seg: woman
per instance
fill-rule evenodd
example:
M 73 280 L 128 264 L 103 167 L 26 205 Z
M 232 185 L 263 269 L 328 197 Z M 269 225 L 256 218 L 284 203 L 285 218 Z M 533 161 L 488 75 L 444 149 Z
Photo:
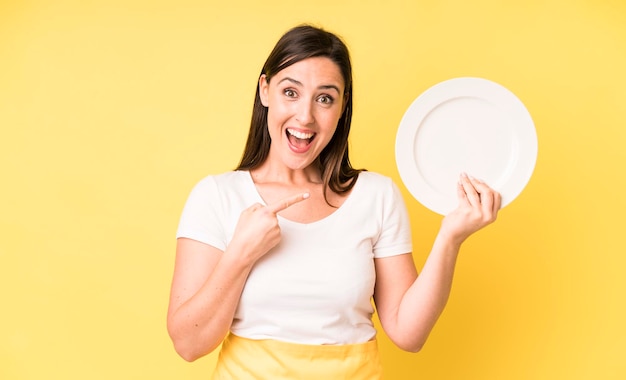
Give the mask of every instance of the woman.
M 399 348 L 416 353 L 422 347 L 448 299 L 456 260 L 461 244 L 468 236 L 495 220 L 500 204 L 500 195 L 482 182 L 462 174 L 458 186 L 459 207 L 445 217 L 420 277 L 413 264 L 409 220 L 400 192 L 388 177 L 352 168 L 348 156 L 348 138 L 351 122 L 353 89 L 350 58 L 345 44 L 335 35 L 313 26 L 299 26 L 287 32 L 278 42 L 265 63 L 258 82 L 250 131 L 241 163 L 235 171 L 207 177 L 195 186 L 184 208 L 177 235 L 177 254 L 168 315 L 168 330 L 178 353 L 189 362 L 207 354 L 223 343 L 213 379 L 376 379 L 382 377 L 372 318 L 374 303 L 385 333 Z

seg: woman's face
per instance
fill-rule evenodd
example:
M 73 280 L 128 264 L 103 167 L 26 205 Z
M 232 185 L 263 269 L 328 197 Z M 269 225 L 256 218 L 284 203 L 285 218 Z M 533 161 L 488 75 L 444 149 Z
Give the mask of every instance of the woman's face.
M 344 108 L 344 80 L 338 66 L 327 57 L 315 57 L 303 60 L 284 69 L 273 76 L 268 85 L 265 75 L 261 76 L 259 84 L 260 98 L 263 105 L 268 108 L 268 125 L 271 142 L 269 159 L 280 159 L 289 169 L 304 169 L 314 162 L 333 136 Z

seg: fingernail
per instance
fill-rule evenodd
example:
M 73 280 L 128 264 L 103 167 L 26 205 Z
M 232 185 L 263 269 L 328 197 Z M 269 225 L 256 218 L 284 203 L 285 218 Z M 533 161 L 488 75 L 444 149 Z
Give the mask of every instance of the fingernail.
M 310 193 L 306 192 L 308 193 L 304 193 L 302 196 L 303 199 L 306 199 L 310 197 Z

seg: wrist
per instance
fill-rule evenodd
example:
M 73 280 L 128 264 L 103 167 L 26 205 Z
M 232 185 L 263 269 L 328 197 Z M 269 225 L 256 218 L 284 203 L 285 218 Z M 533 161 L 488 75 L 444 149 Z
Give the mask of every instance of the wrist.
M 245 270 L 243 271 L 250 270 L 254 264 L 255 260 L 252 259 L 252 255 L 248 253 L 245 246 L 240 246 L 232 242 L 226 249 L 223 254 L 222 260 L 230 266 L 232 266 L 234 269 Z

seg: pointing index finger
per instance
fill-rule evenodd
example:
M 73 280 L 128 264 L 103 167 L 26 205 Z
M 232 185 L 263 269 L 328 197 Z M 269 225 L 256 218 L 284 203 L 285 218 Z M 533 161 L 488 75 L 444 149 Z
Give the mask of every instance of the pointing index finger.
M 277 213 L 297 203 L 309 198 L 310 194 L 307 192 L 288 197 L 280 201 L 267 206 L 268 210 L 274 213 Z

